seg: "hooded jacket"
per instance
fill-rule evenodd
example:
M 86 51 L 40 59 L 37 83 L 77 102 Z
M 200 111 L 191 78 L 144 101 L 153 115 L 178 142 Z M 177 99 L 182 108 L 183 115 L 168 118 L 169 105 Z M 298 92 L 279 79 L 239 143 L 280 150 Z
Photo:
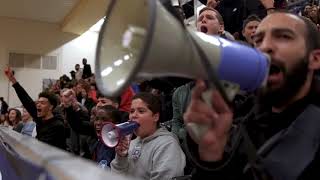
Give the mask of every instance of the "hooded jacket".
M 111 170 L 114 172 L 142 179 L 149 180 L 167 180 L 177 176 L 182 176 L 184 172 L 184 168 L 186 163 L 185 156 L 183 152 L 175 135 L 163 128 L 159 128 L 154 134 L 150 136 L 143 139 L 139 137 L 131 141 L 130 146 L 128 152 L 128 156 L 124 157 L 117 156 L 111 163 Z

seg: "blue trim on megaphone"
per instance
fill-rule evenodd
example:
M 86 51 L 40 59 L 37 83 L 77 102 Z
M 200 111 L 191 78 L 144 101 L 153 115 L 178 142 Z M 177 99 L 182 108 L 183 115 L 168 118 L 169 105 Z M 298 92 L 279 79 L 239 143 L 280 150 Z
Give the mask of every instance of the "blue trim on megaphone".
M 119 133 L 120 131 L 121 136 L 125 136 L 133 133 L 134 131 L 135 130 L 141 125 L 134 121 L 130 121 L 123 123 L 122 123 L 115 126 L 119 128 Z
M 268 74 L 269 68 L 269 64 L 268 57 L 263 54 L 256 49 L 242 45 L 238 43 L 231 42 L 221 38 L 219 38 L 221 43 L 221 52 L 220 63 L 218 69 L 218 75 L 220 79 L 236 83 L 240 85 L 241 90 L 247 91 L 251 92 L 257 89 L 262 85 L 266 78 Z
M 105 123 L 102 128 L 100 138 L 105 145 L 112 148 L 118 145 L 120 139 L 123 137 L 133 133 L 140 125 L 140 124 L 134 121 L 129 121 L 124 123 L 118 124 L 114 124 L 110 122 Z

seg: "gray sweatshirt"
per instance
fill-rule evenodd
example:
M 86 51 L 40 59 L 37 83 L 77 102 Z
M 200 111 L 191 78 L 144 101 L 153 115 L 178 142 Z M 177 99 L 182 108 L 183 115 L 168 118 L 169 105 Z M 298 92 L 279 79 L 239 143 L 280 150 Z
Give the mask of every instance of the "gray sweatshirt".
M 150 136 L 143 139 L 138 137 L 132 141 L 131 141 L 127 157 L 121 157 L 117 155 L 115 159 L 111 163 L 111 171 L 121 174 L 145 180 L 168 180 L 172 178 L 172 177 L 181 176 L 184 174 L 184 168 L 186 163 L 185 156 L 181 148 L 175 135 L 163 128 L 159 128 L 154 134 Z

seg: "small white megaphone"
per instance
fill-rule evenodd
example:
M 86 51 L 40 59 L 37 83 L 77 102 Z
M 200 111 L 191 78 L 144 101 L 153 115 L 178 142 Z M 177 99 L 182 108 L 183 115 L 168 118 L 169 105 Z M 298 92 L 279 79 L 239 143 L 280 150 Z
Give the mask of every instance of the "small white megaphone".
M 222 80 L 239 85 L 240 89 L 247 91 L 253 91 L 265 84 L 269 69 L 269 61 L 267 56 L 255 49 L 217 37 L 210 36 L 200 32 L 196 32 L 187 28 L 173 16 L 172 16 L 158 0 L 112 0 L 108 8 L 106 15 L 106 19 L 100 31 L 97 49 L 96 60 L 96 78 L 99 89 L 107 96 L 117 96 L 136 79 L 149 79 L 157 77 L 170 76 L 174 76 L 192 78 L 201 78 L 207 80 L 216 87 L 223 87 L 219 84 Z
M 101 131 L 101 136 L 100 136 L 103 143 L 107 146 L 112 148 L 118 145 L 119 141 L 121 138 L 133 133 L 140 125 L 137 122 L 133 121 L 129 121 L 124 123 L 118 124 L 109 123 L 109 122 L 104 124 Z

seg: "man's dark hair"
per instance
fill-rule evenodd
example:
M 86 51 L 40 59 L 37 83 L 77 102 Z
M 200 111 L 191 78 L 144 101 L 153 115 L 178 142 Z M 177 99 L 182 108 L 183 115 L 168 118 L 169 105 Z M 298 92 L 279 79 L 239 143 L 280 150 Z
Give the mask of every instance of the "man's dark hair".
M 253 14 L 251 15 L 250 15 L 243 21 L 243 25 L 242 27 L 244 30 L 246 26 L 249 22 L 256 21 L 261 22 L 261 20 L 257 15 Z
M 97 91 L 97 96 L 96 94 L 97 99 L 100 98 L 106 98 L 111 100 L 112 102 L 117 103 L 120 105 L 121 101 L 121 96 L 113 97 L 103 95 L 101 92 Z
M 224 25 L 224 21 L 222 16 L 221 15 L 217 10 L 210 7 L 205 7 L 200 10 L 199 15 L 203 13 L 204 11 L 209 10 L 214 11 L 216 13 L 216 17 L 218 20 L 220 24 L 220 25 Z
M 137 99 L 141 99 L 154 114 L 157 113 L 159 113 L 159 120 L 157 121 L 157 125 L 159 128 L 161 117 L 161 102 L 160 98 L 150 93 L 142 92 L 141 92 L 137 94 L 131 99 L 133 100 Z
M 309 53 L 314 50 L 316 49 L 320 49 L 320 33 L 318 30 L 317 26 L 308 18 L 301 16 L 299 16 L 304 22 L 305 23 L 306 33 L 305 37 L 306 36 L 305 40 L 307 48 L 307 53 Z M 320 77 L 320 69 L 316 70 L 315 69 L 314 75 L 315 73 L 315 77 Z
M 4 101 L 4 98 L 2 97 L 0 97 L 0 101 Z
M 316 25 L 309 19 L 305 17 L 301 16 L 299 16 L 304 22 L 305 23 L 306 33 L 306 43 L 308 52 L 309 52 L 316 49 L 320 49 L 320 34 Z
M 50 92 L 44 91 L 45 92 L 41 92 L 38 96 L 39 98 L 44 97 L 42 98 L 47 98 L 49 102 L 53 107 L 53 110 L 58 104 L 58 98 L 56 94 Z
M 156 96 L 150 93 L 142 92 L 137 94 L 132 98 L 132 100 L 139 99 L 140 99 L 146 103 L 148 108 L 154 113 L 160 113 L 161 111 L 161 102 L 159 98 L 159 97 Z

